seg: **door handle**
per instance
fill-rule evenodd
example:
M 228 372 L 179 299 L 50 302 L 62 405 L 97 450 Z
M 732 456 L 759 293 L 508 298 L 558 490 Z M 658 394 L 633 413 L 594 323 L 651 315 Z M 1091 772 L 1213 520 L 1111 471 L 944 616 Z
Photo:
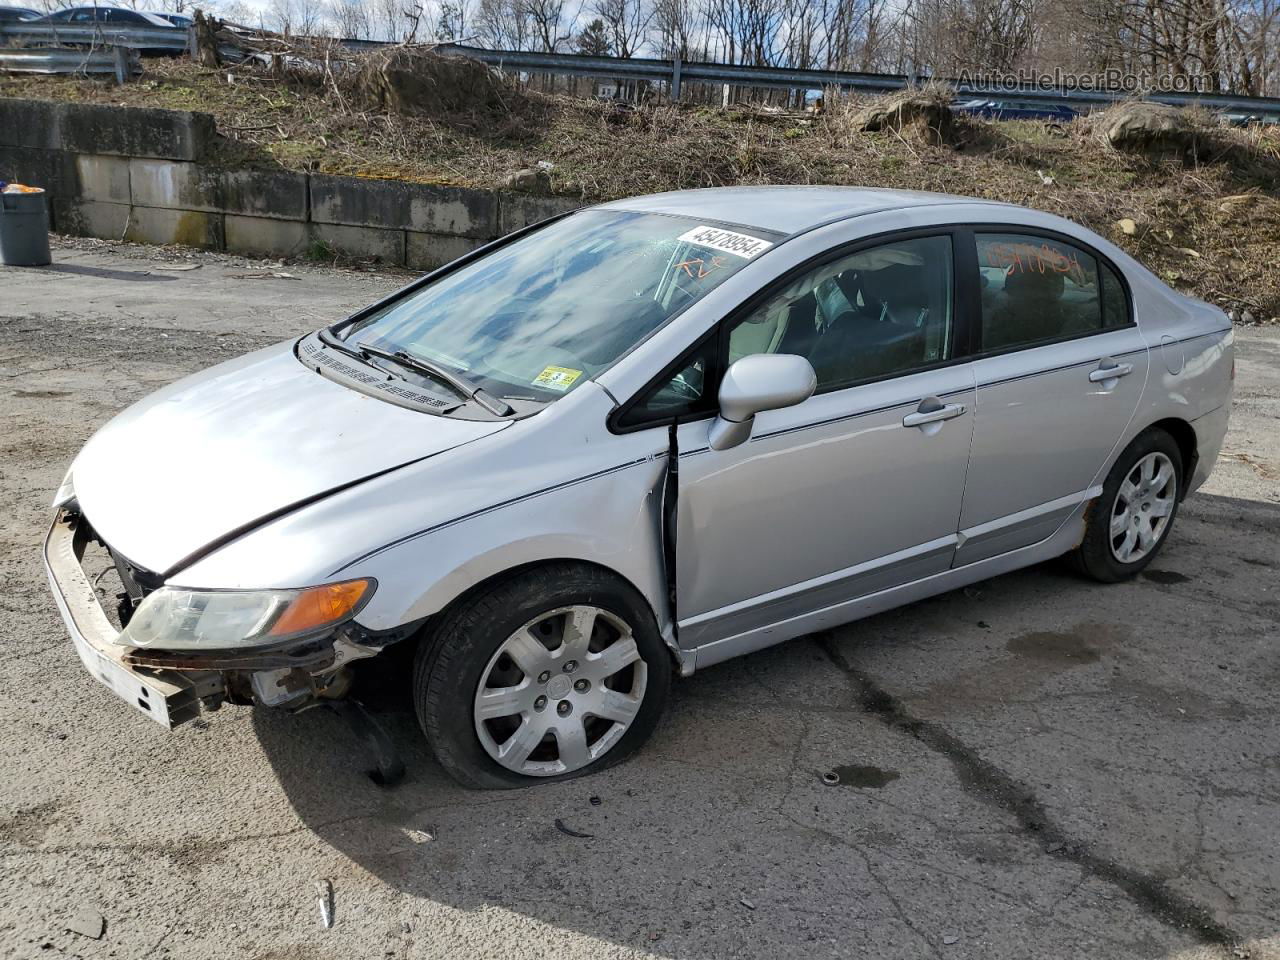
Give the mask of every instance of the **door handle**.
M 1090 382 L 1097 383 L 1120 378 L 1132 372 L 1134 368 L 1131 363 L 1120 363 L 1109 366 L 1101 367 L 1090 372 L 1088 378 Z
M 904 417 L 902 423 L 904 427 L 920 427 L 958 417 L 966 413 L 966 406 L 962 404 L 950 404 L 927 410 L 919 410 Z

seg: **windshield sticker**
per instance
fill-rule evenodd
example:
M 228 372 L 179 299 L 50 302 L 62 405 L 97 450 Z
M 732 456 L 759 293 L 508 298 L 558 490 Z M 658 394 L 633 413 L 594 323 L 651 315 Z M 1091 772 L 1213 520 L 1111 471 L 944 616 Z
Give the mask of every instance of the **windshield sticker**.
M 751 259 L 771 247 L 773 243 L 749 235 L 704 225 L 686 232 L 676 239 L 681 242 L 689 243 L 726 253 L 745 259 Z
M 533 385 L 560 392 L 567 391 L 582 374 L 581 370 L 549 365 L 543 369 L 532 382 Z

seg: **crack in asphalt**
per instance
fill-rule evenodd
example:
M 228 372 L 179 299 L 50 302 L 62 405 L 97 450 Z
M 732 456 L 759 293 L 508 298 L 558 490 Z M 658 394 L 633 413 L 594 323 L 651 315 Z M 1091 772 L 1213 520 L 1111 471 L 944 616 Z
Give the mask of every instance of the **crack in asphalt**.
M 1110 860 L 1090 850 L 1087 843 L 1070 836 L 1052 820 L 1045 807 L 1032 790 L 983 757 L 940 724 L 914 716 L 903 702 L 858 668 L 839 650 L 834 634 L 826 633 L 813 637 L 818 647 L 846 677 L 861 708 L 890 728 L 914 738 L 950 762 L 964 791 L 984 802 L 1012 814 L 1024 834 L 1038 838 L 1047 854 L 1077 865 L 1087 873 L 1123 891 L 1140 909 L 1164 924 L 1192 932 L 1203 944 L 1235 948 L 1246 939 L 1215 919 L 1206 907 L 1170 889 L 1164 880 Z

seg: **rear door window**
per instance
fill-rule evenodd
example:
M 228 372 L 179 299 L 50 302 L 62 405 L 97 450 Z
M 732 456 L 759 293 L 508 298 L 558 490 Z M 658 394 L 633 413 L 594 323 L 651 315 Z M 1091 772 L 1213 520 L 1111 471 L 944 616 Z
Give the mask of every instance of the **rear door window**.
M 977 233 L 976 241 L 981 290 L 981 348 L 984 353 L 1034 346 L 1129 324 L 1128 304 L 1123 285 L 1114 270 L 1080 248 L 1053 238 L 1013 233 Z

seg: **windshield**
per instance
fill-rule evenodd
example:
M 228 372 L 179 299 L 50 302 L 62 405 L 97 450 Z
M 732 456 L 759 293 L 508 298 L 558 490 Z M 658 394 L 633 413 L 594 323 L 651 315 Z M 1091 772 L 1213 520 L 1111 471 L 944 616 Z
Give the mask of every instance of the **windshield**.
M 774 234 L 666 215 L 593 210 L 575 214 L 519 239 L 355 323 L 345 338 L 349 344 L 405 353 L 457 372 L 495 396 L 548 401 L 565 394 L 607 367 L 679 311 L 701 297 L 773 244 Z

